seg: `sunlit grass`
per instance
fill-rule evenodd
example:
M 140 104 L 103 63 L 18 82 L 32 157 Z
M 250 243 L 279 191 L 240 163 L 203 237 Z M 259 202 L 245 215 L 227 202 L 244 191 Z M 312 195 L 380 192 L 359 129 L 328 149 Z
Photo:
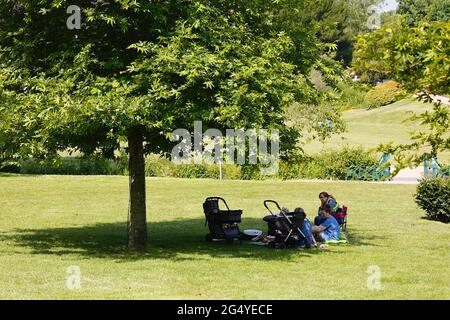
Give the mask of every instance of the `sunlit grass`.
M 26 176 L 2 175 L 0 179 L 0 298 L 54 298 L 67 299 L 71 298 L 200 299 L 347 299 L 351 298 L 374 299 L 380 298 L 409 299 L 450 298 L 448 266 L 450 259 L 450 226 L 422 219 L 423 214 L 413 202 L 414 186 L 354 182 L 254 181 L 227 181 L 171 179 L 149 179 L 147 183 L 148 192 L 149 248 L 145 254 L 127 254 L 126 249 L 127 177 L 43 176 Z M 276 199 L 284 206 L 291 208 L 302 206 L 312 218 L 317 209 L 319 192 L 325 190 L 335 194 L 339 202 L 347 204 L 350 208 L 349 225 L 351 245 L 330 247 L 324 250 L 274 250 L 245 243 L 232 245 L 204 243 L 205 232 L 202 204 L 205 197 L 215 195 L 224 197 L 231 208 L 244 209 L 242 228 L 267 229 L 261 218 L 267 214 L 262 204 L 263 199 Z M 67 269 L 71 265 L 79 266 L 82 274 L 81 290 L 70 290 L 66 287 Z M 382 290 L 369 290 L 367 286 L 368 267 L 372 265 L 380 266 Z
M 366 148 L 376 148 L 379 144 L 393 142 L 400 144 L 411 143 L 410 132 L 416 131 L 419 126 L 417 122 L 405 121 L 410 116 L 412 112 L 419 114 L 432 109 L 431 104 L 423 103 L 413 99 L 405 99 L 390 105 L 371 110 L 363 109 L 353 109 L 343 112 L 343 117 L 347 124 L 347 132 L 340 134 L 334 136 L 323 144 L 318 141 L 313 141 L 305 146 L 306 152 L 313 154 L 318 152 L 323 149 L 337 149 L 347 145 L 350 146 L 362 146 Z M 440 162 L 450 162 L 450 152 L 446 152 L 441 155 Z

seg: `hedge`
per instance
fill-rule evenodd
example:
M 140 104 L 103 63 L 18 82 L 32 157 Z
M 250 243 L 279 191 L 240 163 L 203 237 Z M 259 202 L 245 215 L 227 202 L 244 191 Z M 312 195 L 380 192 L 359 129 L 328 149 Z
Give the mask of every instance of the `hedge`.
M 369 168 L 377 164 L 378 160 L 375 155 L 362 148 L 344 148 L 340 150 L 327 151 L 313 156 L 306 156 L 294 162 L 280 161 L 278 174 L 274 176 L 267 176 L 261 175 L 259 165 L 248 165 L 240 166 L 229 164 L 222 164 L 222 175 L 224 179 L 260 180 L 268 178 L 277 178 L 285 180 L 292 179 L 329 179 L 344 180 L 349 170 L 357 166 Z M 49 174 L 72 175 L 128 175 L 127 155 L 123 155 L 116 160 L 110 160 L 97 157 L 62 157 L 56 161 L 39 161 L 34 158 L 19 162 L 19 166 L 14 168 L 15 172 L 26 174 Z M 209 178 L 218 179 L 220 175 L 220 167 L 216 164 L 188 164 L 176 165 L 168 159 L 157 155 L 149 155 L 146 159 L 145 171 L 147 176 L 156 177 L 201 178 Z
M 450 222 L 450 177 L 445 177 L 443 178 L 437 178 L 425 179 L 420 182 L 417 188 L 417 192 L 415 198 L 416 203 L 426 212 L 426 216 L 430 219 L 440 221 L 446 223 Z
M 365 103 L 369 109 L 377 108 L 383 106 L 393 103 L 400 100 L 405 97 L 405 93 L 402 89 L 399 83 L 394 81 L 386 81 L 376 86 L 367 92 L 365 99 Z

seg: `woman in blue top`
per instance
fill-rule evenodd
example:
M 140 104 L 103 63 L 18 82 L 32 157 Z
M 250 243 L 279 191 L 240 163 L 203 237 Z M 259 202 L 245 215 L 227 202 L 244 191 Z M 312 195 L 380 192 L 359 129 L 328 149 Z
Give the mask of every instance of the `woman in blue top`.
M 331 214 L 338 212 L 341 210 L 335 198 L 331 195 L 326 192 L 322 192 L 319 194 L 319 198 L 321 202 L 321 205 L 318 210 L 318 216 L 315 218 L 314 223 L 317 226 L 321 225 L 321 223 L 325 220 L 321 212 L 324 208 L 325 205 L 329 205 L 331 208 Z

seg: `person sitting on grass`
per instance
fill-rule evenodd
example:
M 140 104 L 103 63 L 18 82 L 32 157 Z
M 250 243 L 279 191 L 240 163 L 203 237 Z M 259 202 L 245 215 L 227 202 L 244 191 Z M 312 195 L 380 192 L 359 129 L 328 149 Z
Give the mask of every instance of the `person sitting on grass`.
M 303 218 L 304 219 L 302 224 L 301 225 L 300 230 L 306 238 L 302 238 L 299 242 L 299 245 L 307 249 L 312 247 L 313 246 L 317 246 L 317 244 L 313 235 L 312 230 L 311 224 L 309 220 L 306 216 L 306 214 L 303 208 L 297 208 L 294 210 L 294 214 L 299 216 Z
M 329 205 L 331 208 L 331 214 L 333 214 L 340 211 L 341 210 L 334 196 L 331 195 L 326 192 L 322 192 L 319 194 L 319 198 L 321 202 L 321 205 L 318 210 L 318 215 L 314 220 L 314 224 L 317 226 L 321 225 L 324 220 L 325 220 L 321 212 L 323 209 L 325 205 Z
M 312 232 L 318 236 L 319 240 L 324 241 L 338 241 L 340 237 L 340 228 L 339 224 L 335 218 L 331 215 L 332 209 L 331 205 L 325 204 L 322 209 L 321 213 L 323 220 L 319 226 L 312 227 Z

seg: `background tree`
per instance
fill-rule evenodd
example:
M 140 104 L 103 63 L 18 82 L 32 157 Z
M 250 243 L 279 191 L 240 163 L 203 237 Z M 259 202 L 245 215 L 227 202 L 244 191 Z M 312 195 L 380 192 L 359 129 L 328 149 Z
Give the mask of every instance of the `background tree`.
M 346 0 L 320 0 L 316 1 L 304 1 L 298 9 L 300 12 L 300 23 L 312 24 L 318 38 L 325 43 L 334 43 L 337 47 L 335 58 L 338 61 L 342 61 L 345 66 L 349 65 L 352 59 L 354 39 L 359 33 L 369 31 L 367 24 L 368 18 L 374 12 L 369 10 L 369 6 L 382 4 L 383 0 L 366 0 L 362 1 Z
M 144 154 L 151 152 L 165 153 L 170 149 L 170 134 L 176 128 L 191 127 L 194 120 L 203 120 L 204 126 L 219 128 L 264 128 L 281 130 L 282 148 L 286 157 L 293 148 L 299 135 L 299 128 L 287 127 L 284 111 L 296 101 L 314 105 L 316 93 L 306 76 L 318 57 L 318 44 L 309 26 L 297 24 L 299 11 L 292 10 L 304 1 L 228 1 L 188 0 L 138 1 L 121 0 L 111 1 L 77 1 L 82 10 L 81 30 L 68 30 L 66 26 L 66 9 L 73 2 L 64 0 L 14 1 L 5 0 L 0 3 L 0 134 L 3 151 L 14 157 L 52 157 L 60 150 L 77 150 L 85 154 L 103 154 L 109 156 L 125 142 L 129 156 L 130 200 L 128 223 L 128 247 L 132 250 L 144 250 L 147 241 Z
M 412 26 L 416 26 L 422 21 L 449 21 L 450 15 L 450 0 L 399 0 L 399 4 L 397 10 L 400 15 L 404 15 L 407 17 L 404 21 L 407 25 Z
M 436 0 L 434 1 L 433 1 L 429 8 L 429 13 L 428 11 L 427 17 L 428 21 L 444 21 L 448 22 L 450 19 L 450 0 Z
M 419 98 L 431 103 L 433 99 L 432 95 L 440 94 L 445 95 L 450 94 L 450 22 L 420 22 L 417 27 L 409 27 L 402 19 L 393 24 L 386 25 L 380 30 L 369 34 L 361 35 L 358 39 L 354 63 L 356 70 L 361 73 L 369 72 L 373 70 L 398 81 L 411 93 L 418 94 Z M 436 157 L 442 152 L 450 149 L 450 106 L 435 102 L 432 110 L 419 115 L 414 115 L 411 119 L 427 127 L 427 130 L 417 130 L 412 136 L 413 143 L 395 146 L 391 145 L 380 147 L 385 151 L 394 152 L 398 163 L 397 170 L 413 163 L 417 165 L 424 160 Z
M 408 17 L 406 21 L 409 25 L 416 25 L 420 21 L 424 20 L 427 15 L 427 10 L 430 5 L 434 0 L 398 0 L 398 6 L 397 10 L 399 14 L 404 15 Z

